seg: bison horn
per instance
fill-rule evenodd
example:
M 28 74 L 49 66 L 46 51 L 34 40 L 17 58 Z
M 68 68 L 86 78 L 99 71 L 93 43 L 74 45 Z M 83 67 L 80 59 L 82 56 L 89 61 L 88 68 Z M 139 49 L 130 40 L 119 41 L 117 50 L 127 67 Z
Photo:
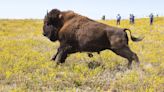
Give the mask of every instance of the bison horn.
M 47 11 L 47 16 L 48 14 L 48 9 Z

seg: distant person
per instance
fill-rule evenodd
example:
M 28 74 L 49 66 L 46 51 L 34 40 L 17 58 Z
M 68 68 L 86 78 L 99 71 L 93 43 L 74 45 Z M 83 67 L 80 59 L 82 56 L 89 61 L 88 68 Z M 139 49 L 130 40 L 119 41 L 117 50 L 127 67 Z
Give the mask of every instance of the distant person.
M 132 13 L 132 24 L 135 24 L 135 17 Z
M 155 16 L 151 13 L 149 16 L 150 20 L 150 25 L 153 25 L 154 17 Z
M 103 15 L 102 18 L 102 20 L 105 20 L 105 15 Z
M 158 13 L 156 16 L 157 17 L 159 17 Z
M 130 16 L 130 24 L 132 24 L 132 18 L 133 18 L 131 13 Z
M 135 16 L 132 14 L 130 14 L 130 24 L 134 24 L 135 22 Z
M 119 13 L 116 17 L 117 19 L 117 25 L 120 25 L 121 17 Z

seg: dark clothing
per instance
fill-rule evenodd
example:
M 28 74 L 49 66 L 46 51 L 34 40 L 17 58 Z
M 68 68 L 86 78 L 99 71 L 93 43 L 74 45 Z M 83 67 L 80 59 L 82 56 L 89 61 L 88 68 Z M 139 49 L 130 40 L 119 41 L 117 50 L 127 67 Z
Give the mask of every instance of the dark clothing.
M 117 15 L 117 25 L 120 25 L 121 17 L 120 15 Z
M 102 20 L 105 20 L 105 15 L 103 15 L 102 18 Z
M 154 25 L 153 24 L 154 17 L 153 14 L 150 14 L 149 19 L 150 17 L 150 25 Z
M 117 20 L 117 25 L 120 25 L 120 20 Z
M 150 21 L 150 25 L 153 25 L 153 18 L 151 18 Z
M 132 19 L 132 24 L 136 23 L 135 22 L 135 16 L 133 14 Z
M 130 24 L 134 24 L 135 22 L 135 17 L 132 13 L 130 16 Z

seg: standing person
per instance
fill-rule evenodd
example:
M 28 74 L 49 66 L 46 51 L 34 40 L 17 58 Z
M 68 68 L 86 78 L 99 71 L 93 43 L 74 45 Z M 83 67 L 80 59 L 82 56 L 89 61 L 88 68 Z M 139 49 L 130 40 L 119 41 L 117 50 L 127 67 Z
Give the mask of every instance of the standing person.
M 133 13 L 132 15 L 132 24 L 136 23 L 135 22 L 135 17 Z
M 121 17 L 119 13 L 116 17 L 117 19 L 117 25 L 120 25 Z
M 130 19 L 129 23 L 132 24 L 132 14 L 130 14 L 129 21 Z
M 158 18 L 159 16 L 157 13 L 156 17 Z
M 149 16 L 150 20 L 150 25 L 153 25 L 154 14 L 153 16 L 152 12 Z
M 102 20 L 105 20 L 105 15 L 103 15 L 102 18 Z

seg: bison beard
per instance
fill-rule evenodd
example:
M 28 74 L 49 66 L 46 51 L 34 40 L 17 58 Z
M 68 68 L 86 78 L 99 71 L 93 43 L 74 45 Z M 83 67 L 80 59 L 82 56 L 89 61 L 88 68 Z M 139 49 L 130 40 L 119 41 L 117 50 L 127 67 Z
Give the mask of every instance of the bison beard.
M 47 37 L 52 41 L 54 41 L 58 40 L 60 43 L 60 47 L 59 47 L 57 52 L 52 58 L 54 61 L 57 57 L 57 62 L 60 63 L 64 63 L 67 56 L 69 54 L 77 52 L 99 52 L 106 49 L 111 50 L 118 55 L 119 55 L 125 58 L 129 61 L 128 65 L 129 69 L 131 66 L 132 60 L 135 60 L 139 65 L 139 60 L 136 54 L 130 50 L 129 46 L 128 45 L 128 37 L 126 32 L 124 32 L 129 30 L 132 41 L 139 41 L 143 39 L 133 37 L 130 30 L 125 28 L 119 28 L 106 25 L 95 21 L 83 16 L 77 14 L 71 11 L 61 11 L 57 9 L 53 9 L 45 16 L 44 21 L 43 31 L 43 35 Z M 91 53 L 90 56 L 92 56 Z

